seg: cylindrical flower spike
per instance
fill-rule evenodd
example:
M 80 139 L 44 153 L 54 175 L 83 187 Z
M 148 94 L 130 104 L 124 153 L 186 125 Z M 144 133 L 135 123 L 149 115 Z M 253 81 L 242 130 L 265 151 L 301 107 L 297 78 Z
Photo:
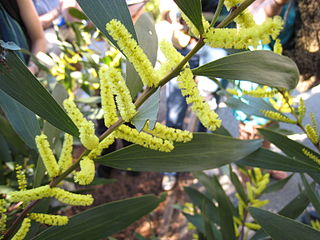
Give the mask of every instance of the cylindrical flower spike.
M 37 135 L 35 139 L 38 150 L 43 162 L 50 177 L 55 177 L 59 175 L 60 171 L 59 165 L 58 164 L 47 140 L 47 136 L 43 134 L 42 134 L 38 136 Z
M 205 102 L 198 89 L 193 77 L 192 71 L 188 68 L 185 68 L 180 74 L 178 78 L 178 85 L 181 90 L 183 96 L 187 96 L 186 97 L 187 104 L 192 103 L 191 109 L 195 112 L 202 124 L 207 128 L 213 131 L 221 126 L 221 120 L 218 119 L 218 115 L 212 110 L 210 108 L 209 103 Z
M 137 112 L 136 113 L 136 108 L 132 100 L 130 93 L 122 76 L 120 71 L 114 68 L 109 68 L 105 73 L 111 84 L 112 92 L 117 95 L 116 96 L 116 100 L 119 112 L 124 121 L 129 122 L 134 117 Z
M 308 150 L 305 148 L 302 149 L 303 154 L 310 158 L 311 159 L 319 165 L 320 165 L 320 158 L 316 156 L 316 155 L 312 153 Z
M 72 164 L 72 151 L 73 139 L 72 135 L 65 133 L 64 136 L 64 140 L 58 163 L 59 166 L 61 171 L 62 172 L 66 171 Z
M 132 36 L 121 22 L 115 19 L 114 19 L 105 25 L 108 32 L 115 41 L 116 39 L 118 45 L 122 51 L 133 65 L 140 76 L 142 81 L 144 85 L 150 87 L 157 86 L 160 80 L 156 72 L 153 68 L 152 64 L 142 49 L 132 37 Z
M 261 87 L 259 87 L 254 90 L 242 90 L 243 94 L 255 97 L 262 97 L 260 98 L 268 97 L 268 98 L 272 97 L 279 92 L 275 89 L 271 90 L 266 90 L 268 89 Z
M 172 151 L 174 147 L 171 141 L 161 139 L 161 138 L 154 137 L 149 134 L 142 132 L 139 133 L 137 130 L 125 125 L 121 125 L 115 132 L 115 136 L 118 138 L 124 139 L 125 140 L 142 146 L 148 148 L 164 152 L 168 152 Z
M 276 39 L 274 46 L 274 52 L 280 55 L 282 55 L 283 48 L 282 47 L 281 43 L 279 39 Z
M 5 205 L 5 201 L 4 199 L 0 199 L 0 234 L 6 229 L 7 215 L 5 213 L 7 210 Z
M 21 226 L 15 235 L 13 236 L 12 240 L 23 240 L 26 236 L 31 226 L 31 220 L 28 218 L 24 218 L 23 222 L 22 222 Z
M 200 35 L 198 30 L 186 15 L 182 12 L 182 17 L 183 19 L 186 23 L 190 29 L 190 30 L 197 38 Z M 202 16 L 202 20 L 204 31 L 204 32 L 210 27 L 210 23 L 205 19 L 203 15 Z
M 90 151 L 89 155 L 88 153 L 88 158 L 93 159 L 94 159 L 99 156 L 100 156 L 103 150 L 104 149 L 108 148 L 115 140 L 114 133 L 111 133 L 108 137 L 104 138 L 98 145 L 97 147 Z
M 26 172 L 22 170 L 22 166 L 18 164 L 16 164 L 16 175 L 18 183 L 19 189 L 20 190 L 22 191 L 27 189 L 27 181 L 25 173 Z
M 93 199 L 92 195 L 88 194 L 85 195 L 72 193 L 67 191 L 60 188 L 55 188 L 52 188 L 52 196 L 54 197 L 61 202 L 66 204 L 78 206 L 87 206 L 92 205 L 94 199 Z
M 55 226 L 60 226 L 65 225 L 67 224 L 69 220 L 68 217 L 64 216 L 47 214 L 39 213 L 30 213 L 28 217 L 32 220 L 36 221 L 40 223 Z
M 191 141 L 193 136 L 191 132 L 173 128 L 168 127 L 159 123 L 156 123 L 154 129 L 151 130 L 149 127 L 149 122 L 147 122 L 143 130 L 144 131 L 149 133 L 153 135 L 154 136 L 164 139 L 172 141 L 181 142 L 187 142 Z
M 317 144 L 319 142 L 319 138 L 318 134 L 314 128 L 309 124 L 308 123 L 305 127 L 306 132 L 308 137 L 311 141 L 312 143 Z
M 76 105 L 72 99 L 66 99 L 65 101 L 64 99 L 63 105 L 66 110 L 68 115 L 72 120 L 78 128 L 79 128 L 82 123 L 85 119 L 83 115 L 79 109 L 78 109 Z
M 51 189 L 49 185 L 45 185 L 45 186 L 38 187 L 33 189 L 21 191 L 17 191 L 11 192 L 8 194 L 9 199 L 13 202 L 20 202 L 18 201 L 26 202 L 34 200 L 43 199 L 41 198 L 51 197 L 52 193 L 51 194 Z
M 81 170 L 75 173 L 74 176 L 74 180 L 81 185 L 86 185 L 90 184 L 93 180 L 95 175 L 95 166 L 94 161 L 87 157 L 84 157 L 80 162 L 80 166 Z
M 296 124 L 296 121 L 289 118 L 284 115 L 283 115 L 280 113 L 267 110 L 260 110 L 266 117 L 279 121 L 295 124 Z
M 88 149 L 91 150 L 95 148 L 99 143 L 99 139 L 95 134 L 95 130 L 94 125 L 92 121 L 83 121 L 79 128 L 80 136 L 80 140 L 83 145 Z
M 305 116 L 306 110 L 305 102 L 304 102 L 303 98 L 301 98 L 300 97 L 298 110 L 299 116 L 298 120 L 301 124 Z
M 118 119 L 116 108 L 116 106 L 113 93 L 112 94 L 111 84 L 109 80 L 109 76 L 107 75 L 108 69 L 106 66 L 102 66 L 99 71 L 101 90 L 100 95 L 101 93 L 101 103 L 104 114 L 104 121 L 106 126 L 109 127 L 117 121 Z

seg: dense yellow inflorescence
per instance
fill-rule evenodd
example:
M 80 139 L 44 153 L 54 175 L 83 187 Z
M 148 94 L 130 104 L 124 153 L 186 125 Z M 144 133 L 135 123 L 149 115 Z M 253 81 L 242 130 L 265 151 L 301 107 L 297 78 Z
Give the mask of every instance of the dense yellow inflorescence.
M 199 31 L 198 30 L 186 15 L 182 12 L 182 17 L 183 19 L 186 23 L 190 29 L 191 32 L 194 36 L 199 37 L 200 35 Z M 206 30 L 210 27 L 210 23 L 205 19 L 203 15 L 202 16 L 202 21 L 204 32 L 206 32 Z
M 104 149 L 108 148 L 111 144 L 113 144 L 115 140 L 114 133 L 111 133 L 111 134 L 102 140 L 95 149 L 91 150 L 89 154 L 88 153 L 88 158 L 93 159 L 94 159 L 99 156 L 100 156 L 103 150 Z
M 7 212 L 6 205 L 5 207 L 6 203 L 4 199 L 0 199 L 0 240 L 1 238 L 1 233 L 4 232 L 6 228 L 7 216 L 5 213 Z
M 50 177 L 55 177 L 59 175 L 60 174 L 60 170 L 59 166 L 51 149 L 46 135 L 42 134 L 38 136 L 37 135 L 35 139 L 38 150 L 42 160 Z
M 64 216 L 47 214 L 41 213 L 30 213 L 28 216 L 29 219 L 36 221 L 40 223 L 49 225 L 54 226 L 60 226 L 65 225 L 67 224 L 69 220 L 68 217 Z
M 117 43 L 121 50 L 125 54 L 129 61 L 133 64 L 141 79 L 144 85 L 150 87 L 157 86 L 159 82 L 159 77 L 157 73 L 154 69 L 150 61 L 142 49 L 132 37 L 132 36 L 121 22 L 115 19 L 114 19 L 106 24 L 106 28 L 108 32 Z
M 308 150 L 305 148 L 303 148 L 302 151 L 304 155 L 308 157 L 312 160 L 319 165 L 320 165 L 320 158 L 316 156 L 316 155 L 312 153 Z
M 78 206 L 91 206 L 94 200 L 92 196 L 93 195 L 87 194 L 83 195 L 81 194 L 77 194 L 69 192 L 60 188 L 55 187 L 51 189 L 52 195 L 52 197 L 54 197 L 61 202 L 66 204 Z
M 75 172 L 74 177 L 75 182 L 79 183 L 81 185 L 86 185 L 90 184 L 93 180 L 95 175 L 95 165 L 93 160 L 87 157 L 83 157 L 83 158 L 80 162 L 80 166 L 81 170 L 77 172 Z
M 64 135 L 64 140 L 58 163 L 59 166 L 61 171 L 62 172 L 66 171 L 72 164 L 72 155 L 73 137 L 70 135 L 66 133 Z
M 265 116 L 274 120 L 280 121 L 288 123 L 296 124 L 296 121 L 291 119 L 284 115 L 278 112 L 276 112 L 268 110 L 260 110 L 264 115 Z
M 264 97 L 268 97 L 268 98 L 272 97 L 279 92 L 276 89 L 268 90 L 268 88 L 262 87 L 258 87 L 254 90 L 242 90 L 242 92 L 243 94 L 255 97 L 263 98 Z
M 305 127 L 306 132 L 308 137 L 311 141 L 312 143 L 317 144 L 319 141 L 319 136 L 315 129 L 309 124 L 308 123 Z
M 15 171 L 16 169 L 16 174 L 18 185 L 19 190 L 21 190 L 22 191 L 27 189 L 27 181 L 26 177 L 25 172 L 26 171 L 22 170 L 22 166 L 18 164 L 16 164 Z
M 216 113 L 212 110 L 210 108 L 209 104 L 205 101 L 201 95 L 193 78 L 192 72 L 189 68 L 185 68 L 180 74 L 178 78 L 178 85 L 181 90 L 183 96 L 185 96 L 188 104 L 192 104 L 191 108 L 196 114 L 199 119 L 204 126 L 210 130 L 214 131 L 221 126 L 221 121 Z
M 24 218 L 24 220 L 22 222 L 21 226 L 15 235 L 13 236 L 12 240 L 23 240 L 26 236 L 31 226 L 31 220 L 28 218 Z

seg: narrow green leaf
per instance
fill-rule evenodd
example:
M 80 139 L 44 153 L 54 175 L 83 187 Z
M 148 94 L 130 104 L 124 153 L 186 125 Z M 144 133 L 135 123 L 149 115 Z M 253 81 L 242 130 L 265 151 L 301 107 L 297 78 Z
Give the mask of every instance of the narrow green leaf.
M 72 121 L 64 111 L 51 96 L 48 92 L 22 62 L 12 51 L 8 51 L 6 57 L 6 64 L 0 64 L 0 89 L 33 112 L 49 122 L 58 128 L 75 136 L 79 136 L 78 130 Z
M 243 158 L 257 149 L 261 146 L 261 140 L 254 140 L 244 141 L 220 135 L 203 133 L 195 133 L 192 141 L 187 143 L 179 143 L 175 144 L 175 148 L 172 152 L 166 153 L 148 149 L 136 145 L 132 145 L 101 157 L 97 159 L 97 162 L 107 166 L 123 169 L 130 169 L 134 171 L 146 171 L 167 172 L 195 171 L 216 168 Z
M 320 213 L 320 199 L 316 192 L 314 188 L 312 188 L 308 182 L 303 174 L 301 174 L 301 178 L 304 186 L 305 188 L 306 194 L 308 197 L 310 201 L 318 213 Z
M 87 16 L 81 11 L 76 8 L 72 7 L 68 9 L 68 13 L 73 17 L 80 20 L 88 20 Z
M 82 240 L 96 240 L 104 238 L 118 232 L 150 212 L 158 206 L 161 201 L 153 195 L 144 195 L 146 196 L 132 198 L 113 202 L 101 205 L 82 212 L 72 217 L 67 225 L 56 227 L 51 227 L 42 232 L 32 240 L 55 240 L 59 239 L 68 240 L 75 240 L 73 239 Z
M 269 141 L 279 148 L 280 149 L 288 156 L 295 159 L 300 160 L 307 164 L 311 167 L 320 169 L 319 165 L 316 163 L 302 152 L 302 148 L 307 150 L 311 153 L 316 156 L 320 159 L 320 155 L 316 152 L 309 148 L 295 141 L 288 138 L 288 137 L 271 130 L 267 129 L 258 129 L 261 134 Z M 305 168 L 305 172 L 309 171 Z
M 260 148 L 260 149 L 237 162 L 239 164 L 253 167 L 257 167 L 266 169 L 286 171 L 293 172 L 304 172 L 308 171 L 313 172 L 319 172 L 319 167 L 314 164 L 306 162 L 302 160 L 295 158 L 290 158 L 281 154 L 271 151 L 267 149 Z
M 137 37 L 132 23 L 131 16 L 129 11 L 125 0 L 97 0 L 93 1 L 89 0 L 77 0 L 81 8 L 88 17 L 103 34 L 116 46 L 118 46 L 117 44 L 109 34 L 106 30 L 106 24 L 113 19 L 119 20 L 128 30 L 132 34 L 133 38 L 137 40 Z
M 274 240 L 298 240 L 296 239 L 303 240 L 311 240 L 320 239 L 320 232 L 314 229 L 309 226 L 285 217 L 261 209 L 255 208 L 250 208 L 249 210 L 251 214 L 254 218 L 262 227 L 272 238 Z
M 282 189 L 288 182 L 292 177 L 293 175 L 292 173 L 291 175 L 284 179 L 279 180 L 272 184 L 268 186 L 267 187 L 263 192 L 264 194 L 267 193 L 278 191 Z
M 187 194 L 192 202 L 196 206 L 200 209 L 202 214 L 206 214 L 207 217 L 214 223 L 215 223 L 219 224 L 220 222 L 219 216 L 218 209 L 214 204 L 207 196 L 195 189 L 190 187 L 185 187 L 184 189 Z
M 142 104 L 137 113 L 132 120 L 133 125 L 134 125 L 139 132 L 142 130 L 145 125 L 146 121 L 149 120 L 149 125 L 151 129 L 153 129 L 155 125 L 157 120 L 159 107 L 160 97 L 160 88 Z
M 237 192 L 241 198 L 244 202 L 248 202 L 249 200 L 246 193 L 245 192 L 243 186 L 238 177 L 237 174 L 235 174 L 231 169 L 230 173 L 230 177 L 231 181 L 235 187 Z
M 270 51 L 264 51 L 260 50 L 258 51 L 250 51 L 233 54 L 201 66 L 193 70 L 193 74 L 203 76 L 233 80 L 245 80 L 273 87 L 292 89 L 297 85 L 299 77 L 299 72 L 297 66 L 290 58 L 276 54 Z
M 204 31 L 204 29 L 202 21 L 202 12 L 201 1 L 199 0 L 174 0 L 177 5 L 181 10 L 190 20 L 198 30 L 201 35 Z
M 158 41 L 153 18 L 148 13 L 144 13 L 138 19 L 134 26 L 138 37 L 139 45 L 144 51 L 144 52 L 153 65 L 155 65 L 157 59 Z M 140 91 L 142 90 L 143 84 L 140 78 L 133 65 L 127 60 L 126 67 L 126 83 L 130 91 L 132 98 L 135 98 Z
M 32 149 L 36 149 L 35 137 L 40 134 L 40 126 L 35 114 L 18 102 L 12 98 L 2 91 L 0 89 L 0 104 L 1 108 L 5 114 L 7 119 L 8 119 L 15 131 L 26 144 Z

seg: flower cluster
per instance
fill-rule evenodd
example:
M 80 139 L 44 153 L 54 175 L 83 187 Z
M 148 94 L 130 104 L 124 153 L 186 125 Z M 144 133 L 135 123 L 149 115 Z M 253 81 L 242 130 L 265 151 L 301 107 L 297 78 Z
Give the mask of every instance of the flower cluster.
M 264 115 L 265 116 L 267 117 L 275 120 L 284 122 L 289 123 L 296 124 L 296 121 L 291 119 L 284 115 L 278 112 L 276 112 L 268 110 L 260 110 Z
M 72 154 L 73 138 L 72 136 L 66 133 L 64 135 L 64 140 L 58 163 L 59 166 L 61 171 L 62 172 L 66 171 L 72 164 Z
M 18 164 L 16 164 L 15 171 L 16 169 L 16 174 L 19 190 L 21 190 L 22 191 L 27 189 L 27 181 L 26 177 L 25 172 L 26 171 L 22 170 L 22 166 Z
M 95 149 L 91 150 L 89 154 L 88 153 L 88 158 L 93 159 L 94 159 L 100 155 L 102 154 L 103 149 L 108 148 L 113 142 L 114 144 L 115 138 L 113 133 L 111 133 L 111 134 L 102 140 Z
M 95 165 L 93 160 L 87 157 L 84 157 L 80 162 L 80 166 L 81 170 L 77 172 L 74 173 L 74 180 L 81 185 L 86 185 L 90 184 L 93 180 L 95 175 Z
M 305 116 L 306 110 L 305 102 L 304 102 L 303 98 L 300 98 L 299 103 L 298 110 L 297 108 L 299 116 L 298 115 L 298 120 L 301 124 Z
M 278 54 L 281 55 L 283 50 L 281 43 L 279 39 L 276 39 L 275 43 L 273 48 L 275 49 L 273 51 Z
M 31 219 L 27 218 L 24 218 L 23 222 L 22 222 L 21 226 L 17 232 L 13 237 L 12 240 L 20 240 L 24 239 L 28 232 L 31 226 Z
M 32 213 L 28 215 L 28 218 L 32 220 L 36 221 L 40 223 L 55 226 L 60 226 L 65 225 L 67 224 L 69 220 L 68 217 L 64 216 L 47 214 L 39 213 Z
M 267 97 L 269 98 L 272 97 L 278 93 L 278 90 L 274 89 L 270 90 L 267 89 L 269 88 L 262 87 L 258 87 L 254 90 L 242 90 L 243 94 L 251 96 L 256 97 L 262 98 Z
M 209 104 L 205 101 L 201 95 L 193 78 L 192 72 L 189 68 L 185 68 L 180 74 L 178 78 L 178 85 L 181 90 L 183 96 L 185 96 L 188 104 L 192 104 L 191 108 L 194 111 L 201 122 L 205 127 L 213 131 L 217 128 L 221 126 L 221 120 L 218 119 L 218 115 L 212 110 L 210 108 Z
M 159 82 L 159 77 L 157 73 L 154 69 L 150 61 L 142 49 L 132 37 L 132 36 L 121 22 L 115 19 L 114 19 L 106 24 L 106 28 L 108 32 L 117 43 L 122 51 L 133 65 L 140 76 L 142 81 L 146 86 L 150 87 L 157 86 Z
M 0 199 L 0 234 L 6 229 L 7 215 L 5 213 L 7 210 L 5 205 L 6 203 L 4 199 Z M 1 240 L 1 236 L 0 238 Z
M 311 141 L 312 143 L 317 144 L 319 141 L 319 136 L 316 129 L 314 128 L 309 124 L 308 123 L 305 127 L 306 132 L 308 137 Z
M 302 149 L 303 154 L 311 159 L 319 165 L 320 165 L 320 158 L 316 156 L 316 155 L 312 153 L 308 150 L 305 148 Z
M 194 36 L 199 37 L 200 35 L 199 31 L 198 30 L 186 15 L 182 12 L 182 17 L 183 19 L 186 23 L 190 29 L 191 32 Z M 202 16 L 202 22 L 204 30 L 205 33 L 206 31 L 210 26 L 210 23 L 205 19 L 203 15 Z

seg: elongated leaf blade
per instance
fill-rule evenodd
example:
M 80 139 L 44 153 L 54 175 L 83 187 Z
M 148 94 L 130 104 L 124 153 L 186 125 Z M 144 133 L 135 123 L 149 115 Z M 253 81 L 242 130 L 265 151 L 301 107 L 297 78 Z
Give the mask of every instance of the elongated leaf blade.
M 134 26 L 136 31 L 140 47 L 144 50 L 144 52 L 153 65 L 155 65 L 157 59 L 158 41 L 157 35 L 153 19 L 148 13 L 144 13 L 138 19 Z M 140 91 L 142 90 L 143 84 L 140 78 L 133 65 L 127 60 L 126 67 L 126 83 L 130 91 L 132 98 L 135 98 Z
M 232 171 L 230 171 L 230 177 L 231 181 L 235 187 L 237 192 L 241 198 L 244 202 L 248 202 L 249 200 L 241 182 L 240 181 L 237 175 L 237 174 Z
M 282 179 L 268 186 L 267 187 L 263 192 L 264 194 L 267 193 L 278 191 L 282 189 L 289 181 L 292 178 L 293 174 L 291 174 L 291 175 L 284 179 Z
M 290 58 L 276 54 L 270 51 L 264 51 L 260 50 L 258 51 L 250 51 L 233 54 L 201 66 L 193 70 L 193 74 L 203 76 L 233 80 L 245 80 L 273 87 L 292 89 L 297 85 L 299 77 L 299 72 L 297 66 Z
M 303 174 L 301 174 L 301 177 L 303 184 L 305 188 L 306 195 L 307 195 L 310 201 L 318 213 L 320 212 L 320 198 L 316 192 L 314 188 L 312 188 L 308 182 Z
M 136 171 L 143 171 L 168 172 L 195 171 L 216 168 L 238 160 L 250 154 L 261 146 L 261 140 L 254 140 L 244 141 L 220 135 L 203 133 L 195 133 L 192 141 L 187 143 L 179 143 L 175 144 L 175 148 L 172 152 L 166 153 L 148 149 L 135 145 L 133 145 L 111 153 L 97 159 L 97 162 L 107 166 L 123 169 L 128 169 Z
M 135 40 L 138 40 L 132 23 L 131 16 L 129 11 L 125 0 L 97 0 L 93 1 L 89 0 L 77 0 L 81 8 L 88 17 L 103 34 L 116 46 L 118 46 L 117 44 L 109 34 L 106 30 L 106 24 L 113 19 L 119 20 L 128 30 L 132 35 Z
M 274 240 L 298 240 L 296 239 L 303 240 L 309 240 L 320 239 L 320 232 L 314 229 L 309 226 L 280 215 L 275 214 L 262 209 L 254 208 L 250 208 L 249 210 L 252 216 L 272 238 Z
M 6 57 L 6 64 L 0 64 L 0 89 L 30 110 L 60 129 L 72 135 L 77 136 L 79 135 L 77 128 L 68 116 L 47 91 L 27 68 L 19 58 L 12 52 L 8 50 Z
M 10 122 L 15 131 L 26 144 L 32 149 L 36 149 L 35 137 L 40 134 L 40 126 L 35 114 L 14 99 L 7 95 L 7 94 L 0 90 L 0 105 L 6 116 L 6 117 Z
M 96 240 L 104 238 L 118 232 L 150 212 L 158 206 L 161 200 L 152 195 L 144 195 L 146 196 L 132 198 L 113 202 L 101 205 L 82 212 L 72 217 L 67 225 L 58 227 L 51 227 L 42 232 L 32 240 L 54 240 L 58 239 L 71 240 L 77 239 L 78 240 Z
M 253 167 L 265 168 L 266 169 L 277 170 L 293 172 L 304 172 L 308 171 L 313 172 L 319 172 L 319 167 L 311 163 L 295 158 L 290 158 L 281 154 L 265 149 L 261 148 L 243 159 L 237 162 L 238 164 L 245 165 Z
M 202 20 L 202 12 L 201 1 L 199 0 L 174 0 L 175 2 L 181 10 L 190 20 L 198 30 L 201 33 L 205 32 L 204 31 Z

